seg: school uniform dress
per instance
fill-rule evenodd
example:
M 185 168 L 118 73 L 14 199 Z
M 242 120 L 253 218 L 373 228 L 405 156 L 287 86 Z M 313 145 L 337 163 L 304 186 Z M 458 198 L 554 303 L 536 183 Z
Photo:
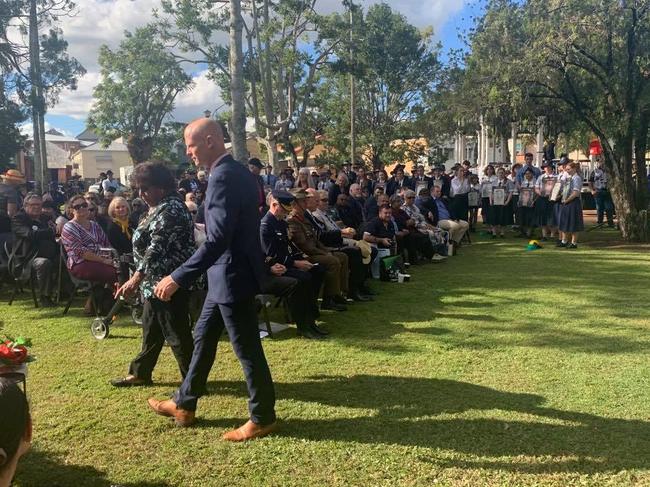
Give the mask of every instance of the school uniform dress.
M 490 196 L 492 193 L 492 187 L 498 183 L 498 178 L 495 174 L 491 176 L 484 176 L 481 182 L 481 211 L 482 219 L 484 224 L 492 224 L 489 222 L 490 204 Z
M 537 179 L 535 183 L 535 188 L 540 192 L 535 202 L 535 210 L 536 222 L 538 226 L 556 227 L 556 222 L 554 216 L 554 211 L 555 203 L 550 200 L 550 192 L 553 186 L 558 179 L 557 175 L 552 175 L 542 174 Z
M 457 177 L 451 180 L 451 198 L 452 196 L 450 207 L 453 219 L 458 220 L 468 221 L 468 213 L 469 209 L 468 202 L 468 194 L 470 190 L 470 183 L 468 179 L 459 180 Z
M 553 206 L 554 226 L 559 226 L 560 219 L 560 215 L 563 205 L 560 197 L 560 200 L 553 202 Z M 569 178 L 567 172 L 562 172 L 557 176 L 562 188 L 560 192 L 561 196 L 563 194 L 563 190 L 567 180 Z
M 565 179 L 565 185 L 563 189 L 563 200 L 565 199 L 575 191 L 578 191 L 579 196 L 567 204 L 563 203 L 560 211 L 559 230 L 566 233 L 576 233 L 584 230 L 583 213 L 580 195 L 583 184 L 582 177 L 577 174 Z
M 528 206 L 523 206 L 521 198 L 520 198 L 518 204 L 519 221 L 521 226 L 530 228 L 539 226 L 534 205 Z M 532 198 L 535 198 L 535 179 L 528 180 L 524 179 L 519 188 L 520 197 L 523 189 L 530 189 L 533 193 Z
M 490 207 L 489 217 L 490 224 L 496 226 L 507 226 L 513 224 L 512 200 L 508 204 L 502 205 L 496 205 L 492 204 Z M 505 200 L 507 200 L 508 196 L 512 194 L 514 189 L 513 184 L 509 179 L 503 179 L 505 180 L 500 180 L 494 185 L 492 190 L 493 194 L 495 189 L 500 188 L 505 190 Z

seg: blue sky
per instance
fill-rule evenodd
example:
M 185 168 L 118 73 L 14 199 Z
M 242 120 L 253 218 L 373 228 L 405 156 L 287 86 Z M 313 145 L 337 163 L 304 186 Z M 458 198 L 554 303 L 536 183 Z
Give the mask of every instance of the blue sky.
M 151 8 L 157 6 L 160 0 L 140 0 L 133 2 L 126 0 L 83 0 L 77 17 L 64 21 L 68 24 L 63 25 L 64 35 L 68 41 L 70 53 L 81 61 L 89 73 L 81 80 L 77 91 L 64 93 L 59 104 L 46 115 L 46 125 L 75 136 L 84 130 L 86 115 L 92 99 L 92 90 L 100 78 L 96 61 L 98 47 L 104 43 L 115 48 L 125 28 L 130 30 L 149 21 Z M 443 44 L 443 54 L 450 49 L 463 47 L 457 32 L 466 32 L 472 25 L 471 17 L 480 11 L 476 3 L 483 0 L 393 0 L 388 3 L 395 9 L 403 12 L 413 24 L 433 25 L 436 36 Z M 188 120 L 200 115 L 204 109 L 218 106 L 222 103 L 215 87 L 207 78 L 205 72 L 194 72 L 196 88 L 179 100 L 174 115 L 177 120 Z M 325 11 L 339 10 L 340 0 L 321 0 Z M 358 0 L 368 5 L 376 0 Z M 88 24 L 96 25 L 96 29 L 88 31 Z

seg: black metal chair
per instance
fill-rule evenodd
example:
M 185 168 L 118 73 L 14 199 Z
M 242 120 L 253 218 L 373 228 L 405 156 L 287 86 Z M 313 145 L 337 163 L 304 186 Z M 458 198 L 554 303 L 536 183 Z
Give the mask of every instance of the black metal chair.
M 5 242 L 4 249 L 7 259 L 7 274 L 11 281 L 12 290 L 8 305 L 12 305 L 17 293 L 22 290 L 25 285 L 29 285 L 34 303 L 35 307 L 39 308 L 35 287 L 35 277 L 32 271 L 32 263 L 36 256 L 36 252 L 27 258 L 24 263 L 20 264 L 16 262 L 15 254 L 17 246 L 10 251 L 7 242 Z
M 58 282 L 57 301 L 60 299 L 61 289 L 61 284 L 63 272 L 67 273 L 72 284 L 72 289 L 63 312 L 64 317 L 67 314 L 72 303 L 77 294 L 83 293 L 84 294 L 88 293 L 90 297 L 93 308 L 95 311 L 96 316 L 99 316 L 99 309 L 94 290 L 96 283 L 89 281 L 79 279 L 72 275 L 67 269 L 66 263 L 68 256 L 62 243 L 60 243 L 60 256 Z

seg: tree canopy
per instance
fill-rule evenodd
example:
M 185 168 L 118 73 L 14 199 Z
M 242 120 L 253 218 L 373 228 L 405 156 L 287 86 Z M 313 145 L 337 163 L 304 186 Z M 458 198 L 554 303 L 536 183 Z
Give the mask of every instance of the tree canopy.
M 157 136 L 165 119 L 173 109 L 176 96 L 192 86 L 191 78 L 182 68 L 161 42 L 153 38 L 153 29 L 148 27 L 138 29 L 133 33 L 127 32 L 118 49 L 114 52 L 106 46 L 101 47 L 99 57 L 102 79 L 93 92 L 95 100 L 89 115 L 88 125 L 100 135 L 102 143 L 107 144 L 119 137 L 125 137 L 132 159 L 136 164 L 147 160 L 150 156 Z

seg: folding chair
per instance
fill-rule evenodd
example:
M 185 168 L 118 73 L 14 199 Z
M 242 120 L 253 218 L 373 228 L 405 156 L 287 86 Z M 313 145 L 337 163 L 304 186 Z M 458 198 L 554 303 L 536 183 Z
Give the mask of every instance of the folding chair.
M 79 279 L 68 272 L 69 277 L 72 283 L 73 287 L 63 312 L 64 317 L 67 314 L 74 298 L 80 292 L 84 293 L 88 292 L 91 300 L 92 305 L 95 311 L 95 315 L 99 317 L 99 309 L 95 294 L 92 290 L 96 283 Z M 62 243 L 60 243 L 60 257 L 58 283 L 57 300 L 60 298 L 62 273 L 65 269 L 67 273 L 67 267 L 65 264 L 67 261 L 67 254 Z
M 8 305 L 12 305 L 16 295 L 19 290 L 22 291 L 22 289 L 25 284 L 29 284 L 35 307 L 39 307 L 35 289 L 35 279 L 32 272 L 32 263 L 37 254 L 36 252 L 31 256 L 26 259 L 25 263 L 18 265 L 15 259 L 16 245 L 10 252 L 7 243 L 5 241 L 4 250 L 7 256 L 7 265 L 8 275 L 12 281 L 12 291 Z
M 256 301 L 258 305 L 259 311 L 261 311 L 263 320 L 265 324 L 269 337 L 273 339 L 273 334 L 269 315 L 268 308 L 272 306 L 272 302 L 273 296 L 265 294 L 260 294 L 255 296 Z

